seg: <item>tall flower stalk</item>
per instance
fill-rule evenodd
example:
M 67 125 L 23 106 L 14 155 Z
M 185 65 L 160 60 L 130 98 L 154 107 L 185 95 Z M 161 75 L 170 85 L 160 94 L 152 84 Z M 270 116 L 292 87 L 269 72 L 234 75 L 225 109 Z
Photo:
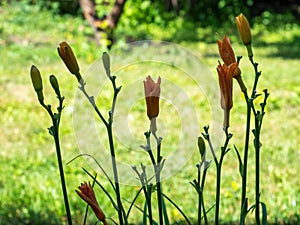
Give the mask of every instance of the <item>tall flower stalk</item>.
M 247 107 L 246 130 L 244 150 L 244 157 L 243 163 L 240 159 L 240 167 L 242 168 L 240 172 L 242 177 L 242 188 L 241 205 L 240 224 L 244 224 L 245 220 L 247 214 L 251 208 L 255 207 L 255 218 L 256 224 L 261 225 L 260 214 L 260 205 L 262 205 L 264 209 L 263 213 L 263 217 L 262 223 L 265 224 L 266 222 L 266 208 L 264 203 L 260 201 L 260 150 L 261 146 L 260 137 L 263 118 L 265 114 L 265 108 L 267 103 L 267 99 L 269 95 L 268 91 L 265 88 L 264 93 L 264 99 L 262 103 L 260 103 L 260 110 L 255 106 L 254 101 L 260 94 L 257 93 L 257 87 L 261 71 L 258 71 L 258 63 L 254 62 L 253 57 L 254 56 L 251 45 L 252 41 L 250 28 L 249 23 L 246 17 L 242 14 L 236 17 L 236 23 L 241 39 L 247 50 L 248 57 L 253 67 L 254 71 L 254 81 L 250 97 L 248 96 L 247 89 L 241 89 L 244 94 L 246 102 Z M 247 191 L 247 168 L 249 143 L 251 126 L 251 113 L 254 117 L 254 129 L 252 130 L 254 137 L 255 161 L 255 204 L 248 210 L 248 199 L 246 195 Z M 239 158 L 240 158 L 238 151 L 237 151 Z
M 204 219 L 205 225 L 209 224 L 208 223 L 204 202 L 204 188 L 206 177 L 207 170 L 210 165 L 210 161 L 206 161 L 206 149 L 204 140 L 202 137 L 198 137 L 198 147 L 201 158 L 201 162 L 196 165 L 197 171 L 197 179 L 194 179 L 193 182 L 190 182 L 197 192 L 198 196 L 198 213 L 197 224 L 200 225 L 202 224 L 202 212 Z M 202 169 L 203 170 L 203 174 L 201 177 Z
M 147 145 L 142 147 L 147 151 L 149 155 L 154 169 L 156 182 L 157 194 L 158 211 L 159 219 L 159 224 L 162 225 L 164 224 L 163 207 L 163 197 L 161 183 L 161 171 L 163 166 L 163 162 L 161 154 L 161 144 L 162 138 L 158 138 L 156 134 L 157 128 L 156 123 L 156 119 L 159 113 L 159 106 L 160 90 L 161 78 L 159 77 L 156 83 L 153 80 L 149 75 L 144 82 L 144 90 L 147 109 L 147 115 L 150 121 L 150 128 L 148 132 L 145 132 L 145 134 Z M 153 135 L 156 141 L 157 153 L 156 160 L 153 154 L 151 146 L 150 139 L 151 134 Z
M 67 217 L 68 225 L 72 225 L 72 221 L 70 209 L 69 204 L 67 191 L 65 179 L 63 166 L 61 154 L 61 150 L 59 136 L 59 128 L 62 111 L 64 107 L 63 106 L 64 97 L 61 96 L 59 86 L 56 78 L 54 75 L 50 75 L 50 82 L 52 87 L 56 94 L 56 96 L 59 102 L 59 106 L 57 107 L 57 111 L 55 114 L 52 110 L 51 105 L 46 105 L 44 102 L 43 89 L 43 85 L 41 76 L 39 70 L 34 66 L 32 66 L 30 73 L 33 86 L 37 94 L 38 99 L 40 104 L 47 112 L 51 118 L 52 122 L 52 126 L 48 130 L 50 134 L 54 139 L 56 152 L 59 171 L 61 181 L 61 185 L 63 194 L 65 207 Z
M 66 42 L 62 42 L 58 47 L 58 51 L 59 55 L 63 61 L 70 72 L 76 77 L 79 84 L 79 88 L 88 100 L 103 123 L 105 125 L 108 137 L 110 153 L 111 155 L 111 161 L 114 179 L 114 183 L 113 188 L 115 192 L 116 196 L 117 204 L 117 210 L 119 222 L 119 225 L 127 224 L 126 214 L 124 210 L 121 198 L 121 194 L 120 189 L 118 171 L 116 157 L 114 146 L 113 130 L 112 127 L 115 108 L 117 97 L 121 89 L 121 86 L 117 87 L 116 82 L 116 76 L 111 75 L 110 68 L 110 59 L 108 53 L 103 53 L 102 60 L 107 76 L 111 82 L 114 92 L 108 119 L 105 119 L 96 104 L 94 98 L 94 96 L 90 96 L 86 90 L 85 87 L 86 84 L 82 77 L 80 73 L 78 64 L 73 52 L 70 46 Z
M 225 137 L 225 141 L 221 149 L 220 157 L 218 158 L 216 154 L 216 152 L 211 141 L 209 131 L 209 127 L 205 125 L 204 129 L 204 133 L 202 133 L 203 137 L 205 138 L 208 143 L 211 152 L 213 156 L 213 159 L 215 163 L 216 167 L 216 179 L 215 198 L 216 198 L 215 203 L 215 220 L 214 224 L 217 225 L 219 224 L 220 208 L 221 186 L 222 168 L 223 161 L 225 156 L 229 151 L 228 145 L 232 135 L 231 133 L 228 133 L 228 129 L 224 130 Z

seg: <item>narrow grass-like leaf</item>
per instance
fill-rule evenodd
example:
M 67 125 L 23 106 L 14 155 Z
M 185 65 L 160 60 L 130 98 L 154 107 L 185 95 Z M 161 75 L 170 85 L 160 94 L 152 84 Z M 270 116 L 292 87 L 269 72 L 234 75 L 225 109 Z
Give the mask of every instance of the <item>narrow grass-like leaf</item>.
M 266 203 L 261 202 L 260 203 L 262 207 L 262 225 L 267 225 L 267 208 L 265 204 Z
M 143 188 L 141 187 L 134 198 L 130 204 L 129 208 L 127 212 L 126 217 L 128 218 L 132 208 L 133 207 L 135 202 L 137 199 Z
M 83 154 L 80 154 L 69 161 L 67 164 L 69 164 L 75 160 L 80 157 L 87 156 L 93 159 L 99 167 L 105 176 L 109 181 L 111 185 L 114 190 L 115 191 L 116 191 L 115 187 L 112 181 L 108 175 L 98 161 L 91 155 L 86 153 L 81 153 Z
M 180 213 L 184 218 L 189 225 L 193 225 L 192 224 L 189 220 L 187 216 L 185 214 L 174 201 L 169 198 L 169 197 L 162 193 L 163 197 L 167 199 Z
M 239 164 L 239 172 L 242 178 L 244 176 L 243 165 L 241 158 L 241 157 L 238 150 L 236 146 L 234 144 L 234 148 L 236 152 L 238 158 Z
M 168 216 L 165 202 L 163 196 L 161 196 L 162 200 L 162 209 L 164 217 L 165 224 L 167 225 L 171 224 L 170 223 Z

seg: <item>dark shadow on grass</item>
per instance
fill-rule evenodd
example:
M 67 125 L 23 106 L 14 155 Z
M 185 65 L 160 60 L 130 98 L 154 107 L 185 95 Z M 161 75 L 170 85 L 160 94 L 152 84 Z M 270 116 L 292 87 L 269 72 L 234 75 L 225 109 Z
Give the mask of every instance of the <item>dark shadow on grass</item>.
M 259 38 L 259 36 L 253 38 L 255 41 L 255 46 L 258 47 L 262 48 L 265 47 L 274 47 L 276 48 L 276 52 L 273 52 L 266 56 L 273 57 L 279 57 L 289 59 L 299 59 L 300 57 L 300 35 L 296 34 L 294 34 L 289 40 L 285 40 L 283 39 L 280 41 L 279 41 L 272 43 L 267 43 Z

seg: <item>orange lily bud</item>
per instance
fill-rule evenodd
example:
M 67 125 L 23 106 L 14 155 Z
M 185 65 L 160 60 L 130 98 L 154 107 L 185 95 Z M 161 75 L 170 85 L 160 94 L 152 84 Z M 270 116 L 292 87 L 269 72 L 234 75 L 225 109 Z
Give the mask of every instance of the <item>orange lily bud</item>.
M 105 215 L 99 205 L 96 199 L 94 191 L 90 183 L 85 182 L 78 187 L 80 191 L 76 190 L 75 190 L 80 197 L 91 207 L 94 212 L 96 216 L 102 223 L 106 225 L 107 224 Z
M 79 72 L 79 67 L 75 56 L 71 48 L 66 42 L 61 42 L 63 43 L 60 43 L 58 48 L 58 53 L 61 58 L 70 72 L 75 75 L 78 81 L 79 83 L 81 79 L 81 76 Z
M 221 99 L 221 106 L 224 111 L 224 115 L 223 128 L 226 129 L 229 127 L 229 112 L 233 105 L 232 96 L 233 84 L 232 82 L 235 70 L 237 69 L 237 63 L 233 63 L 228 66 L 225 64 L 221 65 L 220 61 L 217 69 L 219 80 L 220 91 Z
M 222 59 L 227 66 L 229 66 L 231 64 L 236 62 L 236 60 L 234 52 L 231 45 L 229 37 L 228 37 L 225 35 L 223 39 L 220 41 L 221 40 L 217 40 L 218 45 L 219 49 L 219 53 Z
M 150 126 L 150 130 L 153 134 L 154 133 L 157 131 L 156 122 L 156 117 L 158 116 L 159 112 L 159 107 L 160 87 L 161 79 L 159 76 L 156 84 L 152 79 L 151 76 L 148 76 L 144 82 L 144 88 L 146 103 L 147 109 L 147 113 L 148 117 L 151 122 Z
M 240 15 L 236 17 L 236 24 L 242 40 L 244 45 L 248 45 L 251 44 L 251 36 L 250 27 L 247 18 L 241 13 Z
M 248 53 L 248 57 L 251 58 L 253 57 L 253 54 L 251 46 L 251 33 L 249 24 L 247 18 L 242 14 L 240 14 L 240 15 L 236 17 L 236 24 L 241 37 L 243 43 L 247 48 Z
M 43 102 L 44 98 L 43 93 L 43 88 L 42 79 L 40 73 L 40 72 L 33 64 L 30 71 L 30 73 L 32 82 L 34 89 L 37 94 L 39 102 Z
M 144 82 L 144 89 L 146 101 L 147 109 L 147 114 L 150 120 L 153 118 L 158 116 L 159 112 L 159 106 L 160 88 L 161 79 L 159 76 L 157 83 L 156 83 L 152 80 L 151 76 L 148 76 Z
M 230 38 L 225 35 L 223 39 L 220 41 L 221 40 L 217 40 L 217 41 L 219 48 L 219 53 L 222 59 L 227 66 L 229 66 L 233 63 L 237 63 L 234 52 L 230 43 Z M 233 77 L 236 78 L 240 86 L 242 91 L 245 91 L 246 89 L 241 77 L 241 71 L 239 67 L 236 67 L 235 71 L 234 72 Z

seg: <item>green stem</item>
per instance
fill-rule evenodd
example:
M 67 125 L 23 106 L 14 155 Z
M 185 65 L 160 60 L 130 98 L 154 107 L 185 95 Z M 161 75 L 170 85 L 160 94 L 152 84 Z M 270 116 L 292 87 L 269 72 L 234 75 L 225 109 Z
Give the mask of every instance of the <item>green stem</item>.
M 219 163 L 217 166 L 217 172 L 216 176 L 217 174 L 216 189 L 216 200 L 215 217 L 215 225 L 218 225 L 219 223 L 219 213 L 220 197 L 220 193 L 221 177 L 221 166 Z
M 247 111 L 246 128 L 245 139 L 244 150 L 244 154 L 242 180 L 242 187 L 241 202 L 241 206 L 240 223 L 243 224 L 244 224 L 244 219 L 243 210 L 246 199 L 247 181 L 248 155 L 249 145 L 250 130 L 251 112 L 251 107 L 248 95 L 246 90 L 244 93 L 244 94 L 247 106 Z
M 149 224 L 152 225 L 153 225 L 152 211 L 151 198 L 152 187 L 150 185 L 150 189 L 148 186 L 148 192 L 145 187 L 145 190 L 144 190 L 147 203 L 148 207 L 149 220 Z
M 203 194 L 204 190 L 205 179 L 206 177 L 207 168 L 204 168 L 202 179 L 201 186 L 200 185 L 201 191 L 201 203 L 203 210 L 204 216 L 204 220 L 206 225 L 208 224 L 208 222 L 205 209 Z M 200 220 L 201 222 L 201 218 L 200 216 Z M 201 214 L 200 215 L 201 217 Z
M 162 225 L 163 225 L 163 213 L 162 206 L 162 191 L 160 178 L 161 170 L 161 154 L 160 156 L 161 148 L 161 142 L 158 138 L 157 145 L 157 165 L 153 165 L 155 166 L 155 170 L 157 187 L 157 196 L 158 206 L 159 220 L 159 224 Z
M 107 126 L 108 124 L 107 122 L 101 113 L 96 104 L 94 100 L 93 96 L 89 96 L 89 95 L 85 89 L 85 84 L 83 80 L 83 78 L 80 82 L 81 87 L 80 85 L 79 89 L 83 92 L 84 95 L 88 100 L 93 107 L 99 117 L 103 123 Z
M 119 225 L 123 225 L 124 224 L 123 219 L 123 206 L 122 206 L 120 190 L 119 183 L 118 173 L 116 159 L 115 155 L 113 138 L 112 129 L 112 124 L 110 123 L 108 123 L 107 127 L 106 125 L 108 135 L 110 150 L 112 166 L 114 179 L 116 194 L 118 209 Z
M 143 164 L 142 167 L 143 171 L 141 175 L 135 166 L 133 169 L 137 174 L 140 180 L 145 197 L 148 210 L 148 214 L 149 222 L 150 225 L 153 225 L 153 221 L 152 210 L 151 201 L 152 185 L 148 185 L 148 182 L 146 172 L 144 168 L 143 170 Z
M 201 165 L 203 164 L 198 164 L 200 165 L 196 168 L 198 169 L 197 176 L 198 174 L 197 179 L 197 185 L 200 191 L 200 193 L 198 193 L 198 225 L 201 225 L 201 217 L 202 201 L 202 194 L 203 190 L 201 186 L 200 185 L 201 175 L 200 171 L 201 169 Z
M 68 224 L 71 225 L 72 225 L 72 221 L 71 216 L 70 209 L 69 205 L 67 192 L 65 180 L 63 167 L 61 155 L 60 145 L 59 140 L 58 129 L 59 128 L 54 125 L 55 129 L 54 136 L 55 144 L 56 148 L 57 158 L 59 169 L 60 176 L 61 180 L 61 183 L 63 194 L 65 206 L 67 216 Z M 53 125 L 55 121 L 53 119 Z
M 51 133 L 53 137 L 54 138 L 56 151 L 58 164 L 61 182 L 65 207 L 68 223 L 70 225 L 72 225 L 72 220 L 71 215 L 68 198 L 66 185 L 62 161 L 60 144 L 59 139 L 59 126 L 61 114 L 61 112 L 63 108 L 62 106 L 64 98 L 60 96 L 58 96 L 59 102 L 58 112 L 57 117 L 55 117 L 51 109 L 51 105 L 46 105 L 42 102 L 39 103 L 46 109 L 46 110 L 50 116 L 51 117 L 53 126 L 49 129 L 51 130 L 52 128 L 52 133 Z
M 254 84 L 252 90 L 251 99 L 253 99 L 255 97 L 256 91 L 257 86 L 260 74 L 260 72 L 258 72 L 258 64 L 253 61 L 253 58 L 250 59 L 250 60 L 254 68 L 255 72 L 255 77 Z
M 260 195 L 260 132 L 259 121 L 256 117 L 255 119 L 255 171 L 256 169 L 255 174 L 255 214 L 256 224 L 259 225 L 260 225 L 260 205 L 259 201 Z
M 221 181 L 222 164 L 223 162 L 224 157 L 227 152 L 227 147 L 230 139 L 232 135 L 228 133 L 228 129 L 225 129 L 226 138 L 224 146 L 221 149 L 221 154 L 219 162 L 216 165 L 217 171 L 216 192 L 216 200 L 215 217 L 215 225 L 218 225 L 219 223 L 219 217 L 220 199 Z

